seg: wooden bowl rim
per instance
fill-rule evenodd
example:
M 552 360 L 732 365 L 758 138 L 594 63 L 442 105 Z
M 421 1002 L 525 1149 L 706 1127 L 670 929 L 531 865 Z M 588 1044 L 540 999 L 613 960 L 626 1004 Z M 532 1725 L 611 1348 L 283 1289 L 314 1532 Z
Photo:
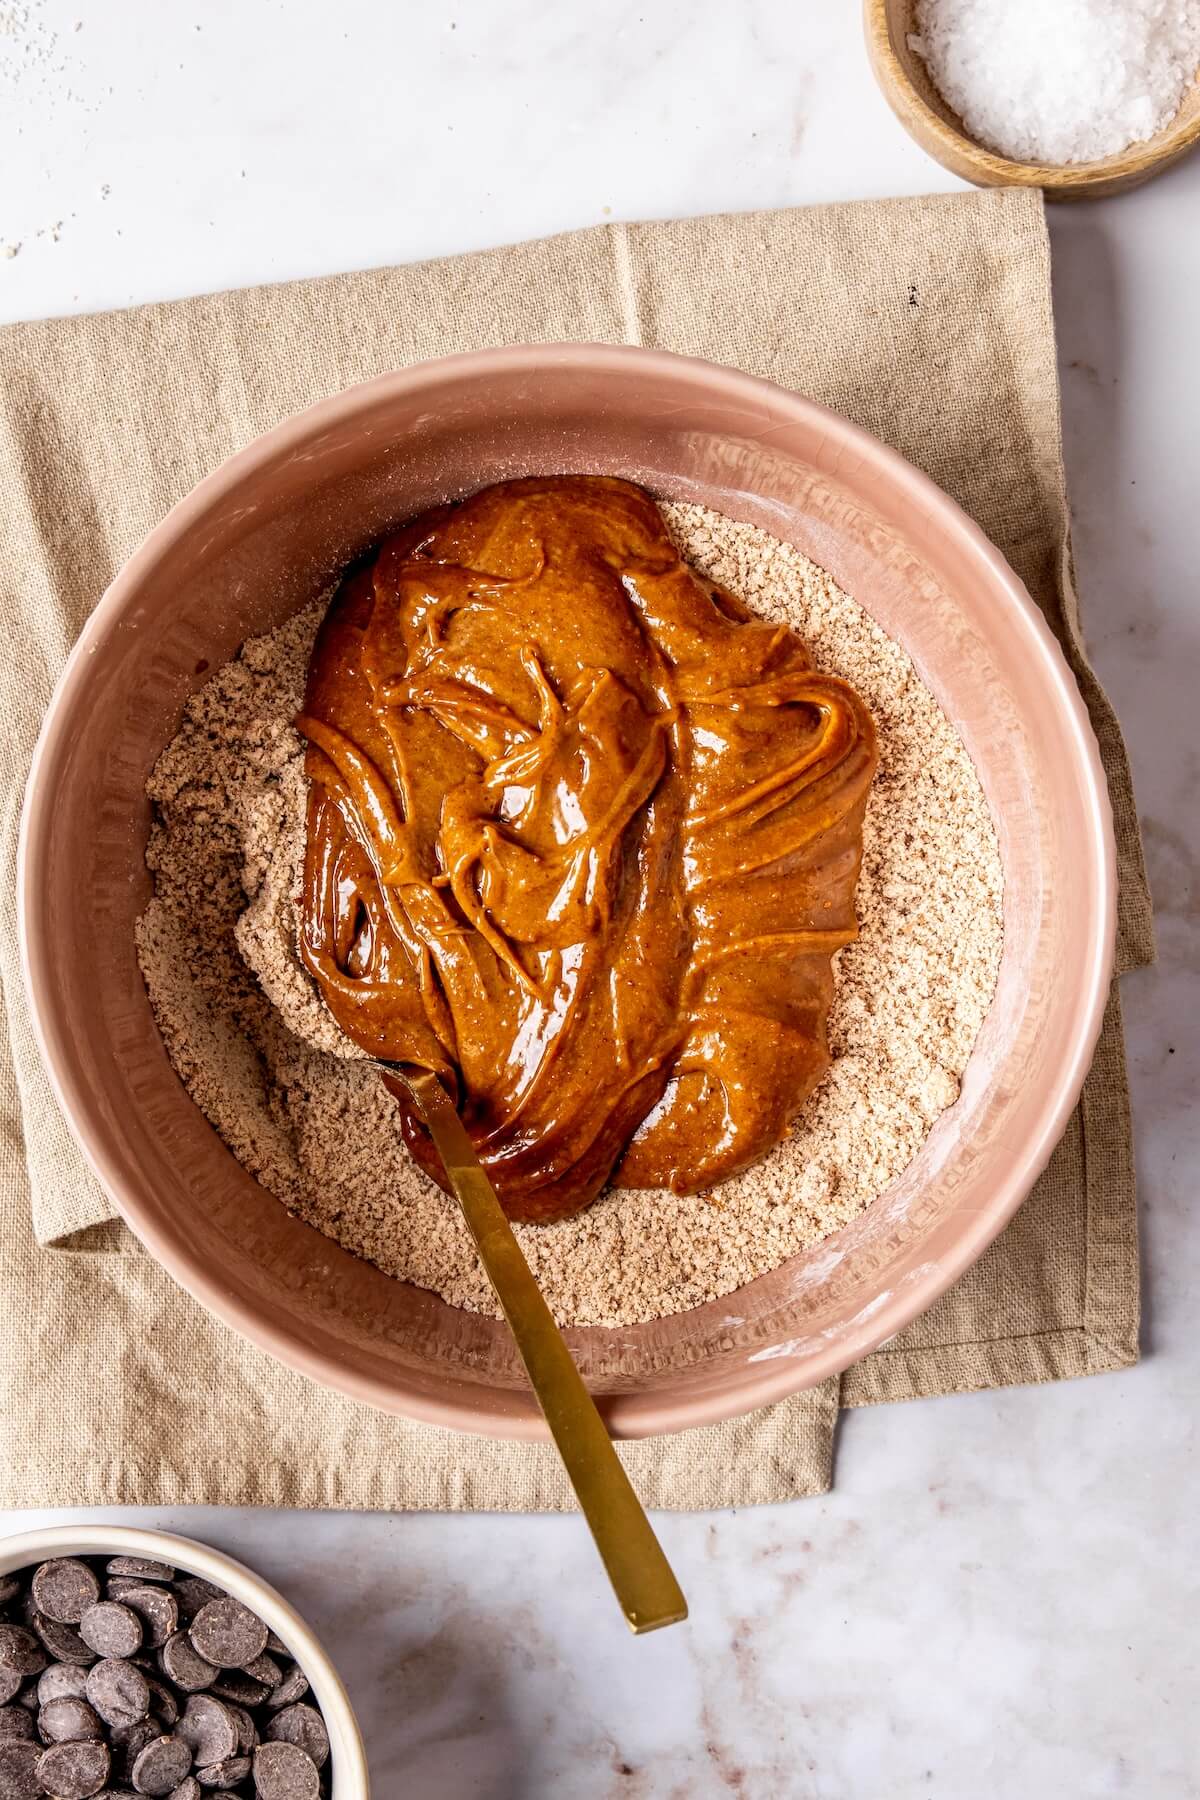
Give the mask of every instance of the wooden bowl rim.
M 1071 189 L 1078 193 L 1094 182 L 1110 183 L 1135 174 L 1144 179 L 1162 165 L 1176 160 L 1200 139 L 1200 109 L 1185 117 L 1186 97 L 1171 122 L 1152 138 L 1136 143 L 1109 157 L 1081 163 L 1044 165 L 1008 158 L 978 143 L 961 128 L 952 125 L 930 105 L 913 82 L 896 49 L 888 0 L 864 0 L 864 22 L 873 71 L 886 97 L 895 97 L 904 107 L 919 116 L 921 126 L 949 152 L 976 167 L 993 186 L 998 175 L 1008 184 Z M 1193 89 L 1200 93 L 1200 72 L 1193 81 Z M 909 124 L 901 113 L 901 123 Z

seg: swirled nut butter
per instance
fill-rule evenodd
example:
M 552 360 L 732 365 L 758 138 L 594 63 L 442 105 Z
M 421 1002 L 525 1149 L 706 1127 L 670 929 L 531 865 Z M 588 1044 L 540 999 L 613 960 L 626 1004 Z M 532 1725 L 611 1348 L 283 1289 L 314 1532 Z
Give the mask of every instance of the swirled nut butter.
M 803 643 L 789 628 L 761 620 L 682 560 L 651 497 L 627 481 L 564 475 L 507 482 L 417 518 L 392 535 L 339 586 L 315 644 L 302 717 L 310 785 L 299 951 L 343 1032 L 371 1056 L 433 1068 L 450 1089 L 507 1212 L 515 1219 L 550 1220 L 585 1207 L 607 1182 L 690 1193 L 719 1182 L 773 1147 L 829 1065 L 825 1034 L 835 950 L 853 939 L 864 807 L 877 756 L 871 717 L 849 684 L 811 669 Z M 437 1180 L 441 1162 L 402 1099 L 404 1136 L 415 1158 Z

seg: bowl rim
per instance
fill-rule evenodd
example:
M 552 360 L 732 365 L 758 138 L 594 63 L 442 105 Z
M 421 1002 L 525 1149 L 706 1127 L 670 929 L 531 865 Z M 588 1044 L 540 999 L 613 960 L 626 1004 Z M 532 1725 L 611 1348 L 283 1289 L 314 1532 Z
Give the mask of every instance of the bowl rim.
M 60 1556 L 142 1555 L 210 1580 L 244 1602 L 291 1648 L 310 1683 L 330 1733 L 334 1800 L 370 1800 L 369 1775 L 361 1731 L 346 1688 L 332 1660 L 303 1616 L 267 1581 L 242 1562 L 196 1539 L 151 1528 L 84 1523 L 29 1528 L 0 1538 L 0 1576 Z
M 486 1416 L 454 1387 L 434 1399 L 396 1370 L 385 1379 L 361 1370 L 332 1369 L 303 1337 L 268 1326 L 199 1261 L 172 1243 L 122 1199 L 120 1181 L 102 1147 L 90 1141 L 79 1120 L 88 1116 L 86 1085 L 72 1075 L 65 1029 L 41 1002 L 56 955 L 51 934 L 36 922 L 52 795 L 40 775 L 66 731 L 77 691 L 87 680 L 91 646 L 120 615 L 148 571 L 207 510 L 260 466 L 354 417 L 377 398 L 416 391 L 443 380 L 543 373 L 548 365 L 568 367 L 585 360 L 591 373 L 639 365 L 667 380 L 702 372 L 712 400 L 743 411 L 784 410 L 797 422 L 820 426 L 850 453 L 882 473 L 918 518 L 938 518 L 939 528 L 983 566 L 1054 692 L 1075 744 L 1080 803 L 1093 849 L 1090 884 L 1095 931 L 1074 1014 L 1074 1039 L 1056 1084 L 1041 1095 L 1039 1119 L 999 1180 L 990 1206 L 964 1218 L 953 1248 L 849 1321 L 836 1343 L 824 1342 L 802 1359 L 780 1353 L 726 1378 L 719 1397 L 599 1391 L 596 1398 L 614 1437 L 642 1437 L 734 1418 L 807 1389 L 855 1364 L 923 1312 L 970 1267 L 1011 1219 L 1046 1166 L 1079 1097 L 1101 1029 L 1114 962 L 1117 883 L 1115 843 L 1107 781 L 1083 698 L 1057 641 L 1023 583 L 975 521 L 935 483 L 890 446 L 826 406 L 757 376 L 704 359 L 636 346 L 574 342 L 489 348 L 422 361 L 348 388 L 286 418 L 223 462 L 173 507 L 124 564 L 87 620 L 54 688 L 33 756 L 21 816 L 17 866 L 18 931 L 22 976 L 33 1033 L 56 1100 L 85 1160 L 114 1205 L 162 1267 L 215 1317 L 288 1367 L 354 1400 L 428 1424 L 494 1438 L 545 1441 L 548 1431 L 537 1407 L 499 1419 Z
M 1187 95 L 1173 119 L 1149 140 L 1136 141 L 1107 157 L 1071 164 L 1040 164 L 1007 157 L 972 138 L 964 128 L 951 125 L 926 99 L 914 83 L 896 49 L 888 0 L 863 0 L 864 31 L 872 69 L 890 108 L 916 142 L 952 172 L 983 186 L 1015 185 L 1040 188 L 1057 198 L 1098 196 L 1138 184 L 1169 168 L 1200 141 L 1200 107 L 1189 117 L 1181 116 Z M 1200 93 L 1200 71 L 1191 84 Z

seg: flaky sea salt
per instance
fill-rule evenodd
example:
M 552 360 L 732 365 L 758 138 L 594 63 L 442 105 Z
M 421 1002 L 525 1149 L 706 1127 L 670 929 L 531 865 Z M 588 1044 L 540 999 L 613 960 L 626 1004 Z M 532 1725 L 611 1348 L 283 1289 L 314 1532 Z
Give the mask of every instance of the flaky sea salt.
M 1173 118 L 1200 68 L 1200 0 L 917 0 L 910 46 L 925 61 L 931 80 L 977 143 L 1012 159 L 1058 165 L 1096 160 L 1150 138 Z

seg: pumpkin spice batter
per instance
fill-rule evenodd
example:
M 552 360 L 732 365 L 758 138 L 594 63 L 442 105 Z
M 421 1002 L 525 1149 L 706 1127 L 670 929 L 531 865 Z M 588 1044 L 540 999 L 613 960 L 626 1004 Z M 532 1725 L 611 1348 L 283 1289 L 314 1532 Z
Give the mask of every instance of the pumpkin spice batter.
M 506 1209 L 514 1219 L 549 1221 L 587 1206 L 606 1183 L 693 1193 L 723 1180 L 773 1148 L 829 1066 L 826 1032 L 834 953 L 853 940 L 864 809 L 877 755 L 869 711 L 846 681 L 814 672 L 799 636 L 761 618 L 682 559 L 653 500 L 633 484 L 586 476 L 508 482 L 410 522 L 340 586 L 316 640 L 301 718 L 310 786 L 299 952 L 344 1033 L 369 1055 L 433 1068 L 451 1090 Z M 442 1166 L 407 1098 L 398 1095 L 408 1147 L 432 1177 Z

